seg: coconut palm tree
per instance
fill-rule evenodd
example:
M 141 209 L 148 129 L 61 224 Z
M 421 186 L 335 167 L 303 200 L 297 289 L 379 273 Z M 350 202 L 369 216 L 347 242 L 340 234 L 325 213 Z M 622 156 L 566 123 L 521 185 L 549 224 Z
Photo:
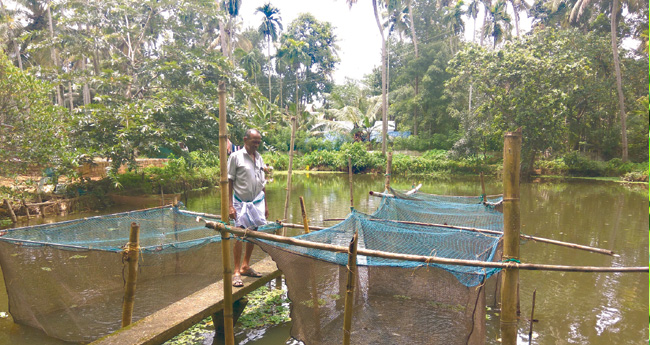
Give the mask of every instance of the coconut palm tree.
M 271 42 L 277 41 L 279 34 L 283 28 L 281 23 L 280 10 L 268 3 L 257 8 L 255 13 L 262 13 L 264 17 L 263 16 L 262 22 L 258 29 L 259 33 L 263 35 L 267 40 L 267 49 L 269 61 L 268 71 L 269 93 L 269 101 L 272 102 L 271 73 L 273 69 L 272 66 L 272 59 L 270 50 L 271 46 Z

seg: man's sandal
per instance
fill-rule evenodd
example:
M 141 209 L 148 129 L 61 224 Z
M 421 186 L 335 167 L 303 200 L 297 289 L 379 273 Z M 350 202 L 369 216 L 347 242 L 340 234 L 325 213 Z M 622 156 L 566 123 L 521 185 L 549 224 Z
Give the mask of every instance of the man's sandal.
M 240 275 L 236 275 L 234 276 L 233 277 L 233 284 L 231 284 L 235 287 L 243 287 L 244 285 L 244 284 Z
M 262 274 L 258 272 L 251 268 L 249 268 L 245 271 L 240 273 L 242 274 L 241 275 L 250 277 L 254 277 L 257 278 L 262 277 Z

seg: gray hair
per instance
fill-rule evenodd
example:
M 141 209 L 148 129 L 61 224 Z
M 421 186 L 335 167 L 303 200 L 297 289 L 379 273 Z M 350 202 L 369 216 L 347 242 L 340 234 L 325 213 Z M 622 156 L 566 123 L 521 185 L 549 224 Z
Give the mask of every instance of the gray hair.
M 250 137 L 250 135 L 252 135 L 254 133 L 260 134 L 261 137 L 261 134 L 258 130 L 254 129 L 250 128 L 252 129 L 248 129 L 245 133 L 244 138 Z

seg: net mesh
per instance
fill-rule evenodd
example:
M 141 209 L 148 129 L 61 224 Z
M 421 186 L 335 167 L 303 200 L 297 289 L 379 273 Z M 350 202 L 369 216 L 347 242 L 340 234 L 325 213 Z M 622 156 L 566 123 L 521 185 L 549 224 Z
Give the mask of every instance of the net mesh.
M 485 282 L 497 269 L 434 264 L 361 256 L 356 259 L 359 266 L 354 301 L 351 343 L 360 344 L 483 344 L 485 340 Z M 269 253 L 285 276 L 292 305 L 291 314 L 293 322 L 291 336 L 308 344 L 336 344 L 341 342 L 345 294 L 347 281 L 347 254 L 258 240 L 252 240 Z M 500 235 L 491 235 L 439 226 L 397 223 L 391 219 L 379 219 L 376 213 L 371 216 L 354 211 L 342 222 L 329 228 L 296 237 L 304 240 L 347 247 L 355 232 L 359 234 L 358 248 L 398 253 L 472 260 L 491 261 L 500 259 L 498 252 Z M 463 213 L 458 209 L 462 205 L 453 205 L 454 213 Z M 417 214 L 409 217 L 423 221 Z M 420 201 L 419 208 L 424 208 Z
M 503 231 L 503 214 L 491 207 L 486 206 L 481 203 L 462 203 L 435 201 L 430 200 L 426 201 L 384 197 L 378 209 L 373 213 L 373 217 L 405 221 L 457 226 Z
M 503 200 L 503 196 L 455 196 L 443 195 L 429 194 L 417 191 L 408 191 L 408 192 L 393 190 L 395 189 L 389 187 L 390 194 L 392 194 L 395 198 L 402 199 L 424 201 L 432 201 L 448 203 L 473 204 L 477 204 L 481 203 L 485 200 L 488 203 L 495 204 Z
M 141 249 L 136 287 L 133 321 L 138 320 L 222 279 L 221 236 L 195 220 L 196 215 L 171 207 L 166 207 L 83 219 L 59 223 L 12 229 L 0 236 L 0 260 L 7 289 L 10 312 L 15 322 L 41 329 L 50 336 L 73 342 L 90 342 L 120 328 L 126 269 L 121 252 L 128 241 L 131 221 L 139 224 Z M 273 232 L 279 225 L 271 224 L 260 229 Z M 252 263 L 264 257 L 261 253 L 254 253 Z

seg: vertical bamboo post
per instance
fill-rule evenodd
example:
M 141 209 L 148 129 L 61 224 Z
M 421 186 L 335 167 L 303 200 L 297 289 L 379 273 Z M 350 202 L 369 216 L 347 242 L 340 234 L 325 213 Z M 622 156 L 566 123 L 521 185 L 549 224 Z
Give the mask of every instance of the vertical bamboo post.
M 139 247 L 139 234 L 140 228 L 138 224 L 134 222 L 131 223 L 129 241 L 123 254 L 124 258 L 128 265 L 128 270 L 124 295 L 122 313 L 122 327 L 125 327 L 131 324 L 135 297 L 136 282 L 138 273 Z
M 14 224 L 17 223 L 17 218 L 13 210 L 11 205 L 7 199 L 3 199 L 3 202 L 4 204 L 7 208 L 10 215 L 11 219 Z
M 387 153 L 387 161 L 385 179 L 385 191 L 388 191 L 390 187 L 390 177 L 392 169 L 392 151 L 391 151 Z
M 480 172 L 480 178 L 481 188 L 482 194 L 481 194 L 483 201 L 482 199 L 483 204 L 487 202 L 486 191 L 485 187 L 484 176 L 483 172 Z
M 503 200 L 504 222 L 503 255 L 504 261 L 518 261 L 519 257 L 520 215 L 520 193 L 519 189 L 520 175 L 520 157 L 522 137 L 521 128 L 514 132 L 505 133 L 504 149 L 503 182 L 504 187 Z M 517 292 L 519 280 L 519 270 L 514 268 L 507 268 L 503 270 L 502 279 L 501 299 L 502 303 L 500 324 L 502 345 L 517 345 Z
M 533 343 L 532 342 L 533 327 L 534 317 L 535 304 L 536 296 L 536 288 L 533 293 L 532 302 L 531 314 L 530 318 L 529 329 L 529 344 Z
M 348 157 L 349 177 L 350 198 L 350 208 L 353 209 L 354 207 L 353 187 L 353 174 L 351 157 Z
M 307 216 L 306 209 L 303 196 L 301 196 L 299 197 L 301 209 L 303 219 L 304 233 L 306 234 L 310 232 L 308 222 Z
M 161 206 L 164 206 L 165 204 L 164 199 L 164 195 L 162 181 L 160 183 L 160 188 L 161 202 Z
M 287 182 L 287 191 L 284 208 L 284 221 L 288 221 L 288 212 L 291 190 L 292 169 L 294 150 L 294 144 L 296 128 L 296 117 L 292 117 L 291 120 L 292 128 L 290 145 L 289 158 L 289 162 Z M 283 236 L 285 236 L 287 231 L 283 227 Z
M 352 239 L 349 247 L 348 264 L 347 287 L 345 300 L 343 334 L 343 345 L 350 345 L 352 319 L 354 300 L 354 294 L 357 272 L 357 248 L 358 232 L 356 232 Z
M 226 90 L 224 81 L 220 81 L 218 86 L 219 104 L 219 143 L 220 165 L 221 220 L 226 221 L 229 219 L 229 209 L 230 201 L 229 188 L 227 174 L 227 139 L 228 135 L 226 107 Z M 232 267 L 231 256 L 230 234 L 222 230 L 221 233 L 221 241 L 223 272 L 224 320 L 224 333 L 226 345 L 234 345 L 234 328 L 233 311 L 232 288 L 232 275 L 233 271 Z

